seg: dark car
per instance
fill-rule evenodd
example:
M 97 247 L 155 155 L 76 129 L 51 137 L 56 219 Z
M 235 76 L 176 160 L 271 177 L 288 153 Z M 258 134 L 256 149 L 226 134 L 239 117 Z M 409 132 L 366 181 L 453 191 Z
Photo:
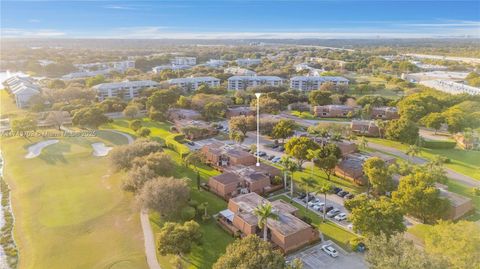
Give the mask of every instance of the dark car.
M 268 158 L 268 160 L 271 160 L 276 157 L 274 155 L 270 155 Z
M 300 193 L 298 197 L 300 199 L 304 199 L 306 197 L 306 193 Z
M 346 191 L 339 191 L 341 192 L 337 193 L 338 196 L 343 198 L 345 196 L 350 193 Z
M 196 144 L 192 141 L 188 141 L 187 144 L 191 146 L 194 146 Z
M 267 153 L 263 151 L 259 151 L 258 154 L 260 157 L 263 157 L 267 155 Z
M 338 187 L 336 187 L 333 189 L 333 193 L 338 194 L 341 190 L 342 192 L 342 188 Z
M 280 146 L 276 149 L 278 149 L 278 151 L 283 152 L 285 150 L 284 146 Z
M 333 209 L 335 207 L 331 206 L 327 206 L 325 209 L 325 213 L 326 211 L 327 213 Z
M 345 194 L 344 199 L 351 199 L 355 197 L 355 195 L 350 193 L 346 195 Z
M 308 201 L 306 197 L 304 197 L 306 198 L 302 200 L 305 202 L 309 202 L 315 198 L 313 195 L 309 195 L 308 197 Z

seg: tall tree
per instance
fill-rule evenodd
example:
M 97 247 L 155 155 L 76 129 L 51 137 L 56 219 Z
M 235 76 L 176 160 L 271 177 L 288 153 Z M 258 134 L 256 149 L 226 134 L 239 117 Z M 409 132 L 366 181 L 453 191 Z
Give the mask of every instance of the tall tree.
M 267 203 L 260 205 L 254 209 L 254 214 L 257 216 L 258 220 L 258 225 L 262 230 L 263 228 L 263 240 L 266 241 L 268 240 L 267 235 L 268 228 L 267 225 L 269 219 L 276 220 L 280 217 L 274 212 L 273 207 L 271 203 Z
M 334 171 L 335 166 L 337 165 L 338 161 L 341 157 L 341 152 L 337 145 L 333 143 L 328 143 L 328 144 L 320 146 L 320 148 L 316 150 L 311 150 L 308 155 L 309 159 L 311 159 L 315 166 L 321 169 L 327 176 L 327 180 L 331 180 L 331 175 Z
M 421 148 L 416 145 L 410 145 L 407 150 L 406 153 L 409 157 L 410 155 L 410 161 L 412 161 L 413 163 L 414 158 L 420 154 L 421 150 Z
M 294 134 L 296 126 L 295 122 L 293 120 L 289 120 L 281 119 L 274 127 L 272 133 L 273 138 L 276 139 L 282 139 L 282 143 L 284 143 L 284 140 Z
M 160 255 L 166 255 L 171 254 L 181 256 L 188 254 L 191 250 L 193 244 L 197 244 L 201 242 L 202 235 L 199 224 L 192 220 L 186 222 L 183 224 L 178 223 L 170 222 L 165 223 L 157 235 L 158 245 L 158 250 Z
M 289 139 L 285 145 L 285 152 L 292 157 L 296 159 L 300 170 L 305 161 L 308 160 L 308 151 L 310 150 L 314 150 L 319 148 L 319 145 L 316 143 L 311 139 L 307 137 L 294 137 L 290 139 Z
M 332 184 L 328 183 L 324 183 L 318 188 L 317 192 L 323 194 L 324 196 L 323 216 L 323 221 L 327 220 L 326 219 L 326 216 L 327 194 L 332 193 L 334 188 Z
M 280 161 L 279 164 L 283 166 L 284 168 L 285 169 L 290 172 L 290 193 L 292 198 L 293 198 L 294 192 L 294 172 L 295 172 L 300 169 L 299 168 L 297 164 L 288 156 L 283 156 Z
M 383 160 L 377 157 L 373 157 L 366 160 L 363 166 L 363 171 L 367 178 L 369 183 L 369 187 L 371 186 L 374 190 L 377 195 L 382 195 L 394 189 L 394 183 L 392 177 L 392 176 L 387 166 Z
M 252 269 L 266 269 L 283 268 L 285 261 L 283 255 L 278 251 L 273 249 L 269 243 L 262 240 L 255 235 L 250 235 L 242 239 L 238 239 L 227 247 L 226 251 L 216 262 L 213 266 L 213 269 L 236 269 L 245 268 Z
M 349 218 L 353 225 L 354 230 L 359 232 L 364 235 L 368 236 L 384 234 L 389 237 L 398 232 L 402 232 L 406 230 L 404 223 L 402 209 L 388 198 L 383 196 L 378 200 L 368 198 L 364 193 L 349 200 L 345 201 L 345 208 L 351 212 Z

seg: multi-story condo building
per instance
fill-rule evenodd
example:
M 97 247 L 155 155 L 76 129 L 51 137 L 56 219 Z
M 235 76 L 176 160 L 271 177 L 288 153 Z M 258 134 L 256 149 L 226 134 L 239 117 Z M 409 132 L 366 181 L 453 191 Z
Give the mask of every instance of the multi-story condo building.
M 264 85 L 274 86 L 278 86 L 282 85 L 284 80 L 282 78 L 275 76 L 233 76 L 228 79 L 228 89 L 231 90 L 244 90 L 250 87 L 254 87 Z
M 171 64 L 174 65 L 196 65 L 196 57 L 176 57 L 172 59 L 171 60 Z
M 236 63 L 240 66 L 244 66 L 257 65 L 261 63 L 263 61 L 260 59 L 242 58 L 238 59 L 237 58 Z
M 151 69 L 155 73 L 159 73 L 164 70 L 170 70 L 175 71 L 180 70 L 184 70 L 192 68 L 192 66 L 188 65 L 160 65 L 162 66 L 157 66 Z
M 109 83 L 104 83 L 93 86 L 92 88 L 96 91 L 100 102 L 106 99 L 106 98 L 117 97 L 123 98 L 125 100 L 130 100 L 138 96 L 141 90 L 147 88 L 155 87 L 159 85 L 157 82 L 149 80 L 143 80 L 141 81 L 129 81 Z
M 342 77 L 322 76 L 295 76 L 290 79 L 290 88 L 303 91 L 318 90 L 323 83 L 331 82 L 336 85 L 348 85 L 349 81 L 348 79 Z
M 91 71 L 107 69 L 113 68 L 119 71 L 124 71 L 130 68 L 135 68 L 135 61 L 127 60 L 128 61 L 107 62 L 101 62 L 82 64 L 74 64 L 75 67 L 81 71 Z
M 15 76 L 5 80 L 4 84 L 7 88 L 14 96 L 15 102 L 18 108 L 25 108 L 29 106 L 30 99 L 34 96 L 40 94 L 40 86 L 36 85 L 34 80 L 28 77 L 23 77 Z
M 254 71 L 239 67 L 229 67 L 225 69 L 224 68 L 224 73 L 231 74 L 237 76 L 254 76 L 257 74 Z
M 225 65 L 226 61 L 225 60 L 215 59 L 211 59 L 208 61 L 203 65 L 210 67 L 217 68 L 222 66 Z
M 184 90 L 190 91 L 197 90 L 200 85 L 204 84 L 210 87 L 216 87 L 220 86 L 220 79 L 218 79 L 214 77 L 190 77 L 188 78 L 181 78 L 171 79 L 167 81 L 170 85 L 174 85 L 179 87 L 183 89 Z

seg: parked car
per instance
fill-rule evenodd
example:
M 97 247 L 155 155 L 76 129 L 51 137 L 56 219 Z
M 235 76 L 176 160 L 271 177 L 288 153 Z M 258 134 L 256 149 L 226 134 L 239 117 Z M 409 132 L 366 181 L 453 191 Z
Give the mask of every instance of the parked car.
M 299 193 L 299 194 L 298 198 L 303 200 L 306 196 L 306 193 Z
M 273 163 L 278 163 L 281 159 L 281 157 L 277 156 L 275 157 L 271 160 Z
M 334 258 L 338 257 L 338 253 L 332 246 L 328 245 L 324 245 L 323 247 L 322 245 L 322 250 L 328 255 Z
M 313 206 L 312 208 L 317 211 L 322 211 L 324 206 L 325 206 L 325 203 L 321 202 L 323 203 L 319 203 Z
M 346 195 L 345 194 L 344 199 L 351 199 L 355 197 L 355 195 L 350 193 Z
M 276 157 L 274 155 L 270 155 L 269 157 L 268 155 L 268 160 L 272 160 Z
M 284 146 L 280 146 L 277 148 L 279 152 L 283 152 L 285 150 Z
M 325 208 L 325 212 L 327 212 L 327 213 L 335 208 L 332 206 L 328 206 Z
M 187 144 L 191 146 L 194 146 L 196 144 L 192 141 L 188 141 Z
M 337 193 L 338 196 L 343 198 L 343 197 L 347 195 L 349 193 L 346 191 L 341 191 Z
M 314 199 L 311 200 L 313 201 L 308 202 L 308 206 L 311 207 L 312 207 L 317 204 L 321 202 L 320 201 L 318 198 L 314 198 Z
M 338 187 L 334 187 L 333 192 L 334 193 L 336 194 L 340 192 L 341 190 L 342 192 L 342 188 Z
M 305 199 L 302 200 L 307 203 L 313 200 L 314 198 L 315 200 L 315 197 L 311 195 L 308 196 L 308 201 L 306 196 Z
M 338 221 L 342 221 L 347 219 L 347 214 L 345 213 L 341 213 L 337 215 L 333 218 Z
M 263 157 L 267 155 L 267 153 L 263 151 L 259 151 L 258 154 L 260 157 Z
M 331 218 L 339 214 L 340 212 L 340 210 L 336 208 L 335 208 L 331 210 L 326 214 L 327 216 L 327 217 Z

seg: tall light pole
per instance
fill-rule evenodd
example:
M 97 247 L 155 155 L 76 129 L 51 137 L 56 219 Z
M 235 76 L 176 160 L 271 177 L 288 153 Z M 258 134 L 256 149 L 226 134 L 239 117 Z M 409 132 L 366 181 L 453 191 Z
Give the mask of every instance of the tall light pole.
M 261 93 L 255 93 L 256 98 L 257 98 L 256 102 L 257 108 L 257 144 L 256 148 L 257 160 L 256 166 L 260 166 L 259 146 L 259 99 L 261 95 Z

